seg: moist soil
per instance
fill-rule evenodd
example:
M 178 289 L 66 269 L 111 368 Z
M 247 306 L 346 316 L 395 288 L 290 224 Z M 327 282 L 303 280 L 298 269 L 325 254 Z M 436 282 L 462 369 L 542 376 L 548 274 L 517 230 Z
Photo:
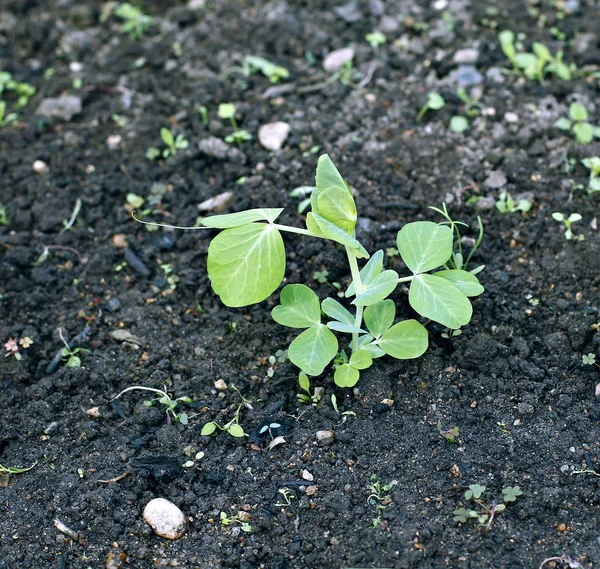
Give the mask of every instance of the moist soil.
M 0 129 L 0 196 L 8 223 L 0 228 L 0 340 L 32 338 L 20 361 L 4 350 L 0 363 L 0 465 L 33 469 L 0 477 L 0 568 L 320 568 L 538 568 L 546 558 L 559 557 L 543 567 L 600 567 L 598 520 L 600 456 L 600 407 L 595 396 L 599 368 L 582 362 L 582 355 L 600 355 L 599 272 L 598 197 L 585 192 L 589 174 L 579 160 L 600 154 L 600 143 L 585 145 L 552 126 L 575 100 L 586 106 L 591 124 L 600 124 L 598 3 L 593 0 L 566 2 L 398 1 L 144 2 L 153 22 L 140 39 L 129 38 L 114 14 L 101 22 L 100 2 L 3 0 L 0 10 L 0 68 L 38 89 L 14 122 Z M 466 221 L 464 251 L 472 248 L 480 215 L 486 234 L 469 267 L 486 266 L 479 276 L 487 291 L 473 301 L 473 319 L 458 338 L 443 338 L 444 329 L 429 323 L 430 349 L 418 360 L 378 359 L 353 390 L 334 387 L 331 369 L 311 383 L 324 391 L 314 406 L 298 403 L 297 369 L 288 361 L 268 361 L 296 335 L 269 318 L 279 293 L 258 305 L 237 309 L 224 307 L 211 289 L 205 268 L 211 232 L 148 228 L 132 220 L 128 193 L 144 198 L 145 220 L 193 227 L 202 201 L 232 191 L 224 213 L 255 207 L 285 207 L 282 222 L 303 227 L 292 188 L 313 184 L 317 157 L 327 151 L 354 190 L 360 217 L 357 235 L 370 252 L 395 246 L 395 234 L 407 221 L 443 219 L 427 207 L 446 203 L 453 218 Z M 287 283 L 308 283 L 324 298 L 350 282 L 344 255 L 334 244 L 286 234 Z M 515 75 L 498 44 L 498 30 L 522 32 L 525 50 L 538 40 L 578 68 L 569 82 L 548 74 L 543 83 Z M 523 491 L 490 525 L 454 521 L 454 511 L 468 504 L 463 494 L 473 483 L 488 487 L 481 500 L 491 508 L 509 485 Z M 158 496 L 174 502 L 189 520 L 184 537 L 173 541 L 156 536 L 141 516 L 146 503 Z M 235 103 L 239 126 L 255 137 L 224 152 L 206 148 L 206 139 L 227 137 L 233 127 L 216 116 L 221 102 Z M 259 55 L 288 69 L 291 76 L 274 86 L 261 74 L 245 75 L 240 68 L 245 55 Z M 266 150 L 257 139 L 259 126 L 283 120 L 292 128 L 282 150 Z M 188 415 L 187 425 L 177 421 L 146 391 L 119 392 L 131 386 L 151 387 L 188 400 L 174 410 Z M 185 136 L 190 145 L 172 157 L 147 160 L 148 147 L 164 148 L 160 128 Z M 351 45 L 356 50 L 352 68 L 336 77 L 322 70 L 327 53 Z M 82 108 L 71 116 L 43 116 L 41 101 L 65 95 L 79 97 Z M 533 202 L 529 213 L 501 213 L 493 206 L 503 189 Z M 205 422 L 228 423 L 239 408 L 239 423 L 249 436 L 200 435 Z M 81 366 L 69 367 L 60 357 L 61 336 L 80 350 Z M 447 105 L 415 122 L 429 92 L 441 93 Z M 552 212 L 581 213 L 569 241 Z M 413 317 L 402 287 L 393 294 L 401 317 Z M 452 115 L 468 116 L 469 128 L 461 135 L 448 129 Z M 221 512 L 248 520 L 251 532 L 220 522 Z M 374 50 L 364 37 L 379 29 L 388 41 Z M 456 91 L 461 83 L 472 100 L 472 116 Z M 370 487 L 378 480 L 382 486 L 397 481 L 376 500 Z M 408 275 L 400 257 L 390 256 L 386 265 Z M 334 441 L 317 442 L 317 431 L 333 430 Z M 328 271 L 328 283 L 315 281 L 316 272 Z M 443 432 L 460 428 L 454 444 Z M 282 436 L 286 442 L 269 448 L 272 439 Z

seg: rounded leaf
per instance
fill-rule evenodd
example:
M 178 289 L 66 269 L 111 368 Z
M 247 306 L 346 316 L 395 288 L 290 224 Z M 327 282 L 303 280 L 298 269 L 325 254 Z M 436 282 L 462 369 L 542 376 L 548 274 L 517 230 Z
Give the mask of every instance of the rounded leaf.
M 372 365 L 373 355 L 367 350 L 362 349 L 353 353 L 350 358 L 349 363 L 351 366 L 359 370 L 366 369 Z
M 201 431 L 201 435 L 206 436 L 208 436 L 215 432 L 217 428 L 217 424 L 214 422 L 209 422 L 204 425 Z
M 448 226 L 426 221 L 408 223 L 398 232 L 397 239 L 398 250 L 407 267 L 415 274 L 425 272 L 436 268 L 448 261 L 452 254 L 453 232 Z
M 213 289 L 224 304 L 230 307 L 239 307 L 263 301 L 277 289 L 284 277 L 286 264 L 284 244 L 279 231 L 270 224 L 252 223 L 246 225 L 224 230 L 211 241 L 208 250 L 207 267 Z
M 485 289 L 479 282 L 476 276 L 469 272 L 464 270 L 458 270 L 455 269 L 451 270 L 445 270 L 434 273 L 434 275 L 445 279 L 451 282 L 462 293 L 469 297 L 477 296 L 483 293 Z
M 569 110 L 569 114 L 572 120 L 577 121 L 585 121 L 588 117 L 588 113 L 586 109 L 582 104 L 574 102 L 570 104 Z
M 351 194 L 347 189 L 336 186 L 332 186 L 321 192 L 318 197 L 318 209 L 321 216 L 343 230 L 349 231 L 353 231 L 356 225 L 357 217 L 357 211 L 355 202 Z
M 283 212 L 284 208 L 265 208 L 261 209 L 252 209 L 240 212 L 229 214 L 210 216 L 202 219 L 202 225 L 213 228 L 224 229 L 246 225 L 253 222 L 260 221 L 264 221 L 273 222 Z
M 588 144 L 592 141 L 594 136 L 594 132 L 593 128 L 589 123 L 585 122 L 579 122 L 574 125 L 572 129 L 577 141 L 583 144 Z
M 245 433 L 242 427 L 238 424 L 233 424 L 229 426 L 227 430 L 230 435 L 237 438 L 245 437 Z
M 381 338 L 379 342 L 379 347 L 389 355 L 398 359 L 411 359 L 419 357 L 427 350 L 428 344 L 428 334 L 426 329 L 420 323 L 413 319 L 409 319 L 398 323 L 391 327 Z
M 390 298 L 376 303 L 367 307 L 364 312 L 364 320 L 368 330 L 376 338 L 385 333 L 392 325 L 396 312 L 395 303 Z
M 353 387 L 358 381 L 360 376 L 360 372 L 349 364 L 342 364 L 335 369 L 334 376 L 334 382 L 340 387 Z
M 451 329 L 457 329 L 469 323 L 472 315 L 472 307 L 469 300 L 456 286 L 446 279 L 432 275 L 424 274 L 415 276 L 411 283 L 409 294 L 409 301 L 414 310 L 422 316 L 433 320 Z
M 335 356 L 338 350 L 338 343 L 337 339 L 331 330 L 326 326 L 322 324 L 318 324 L 301 333 L 290 345 L 288 351 L 288 356 L 291 362 L 307 374 L 313 376 L 317 376 L 321 374 L 326 366 Z
M 363 286 L 363 290 L 358 293 L 352 303 L 357 306 L 367 306 L 383 300 L 393 292 L 397 286 L 398 282 L 398 274 L 392 270 L 386 270 L 375 277 Z
M 281 292 L 280 299 L 281 304 L 275 307 L 271 313 L 273 319 L 278 323 L 284 326 L 295 328 L 308 328 L 321 322 L 321 314 L 319 300 L 316 294 L 307 286 L 300 284 L 286 285 Z

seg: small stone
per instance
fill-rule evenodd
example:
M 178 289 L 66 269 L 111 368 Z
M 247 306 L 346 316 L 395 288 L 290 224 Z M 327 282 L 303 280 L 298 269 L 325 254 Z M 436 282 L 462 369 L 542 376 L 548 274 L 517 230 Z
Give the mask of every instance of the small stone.
M 73 73 L 80 73 L 83 69 L 83 65 L 79 62 L 73 61 L 69 63 L 69 70 Z
M 486 187 L 493 189 L 499 189 L 506 185 L 507 181 L 506 175 L 503 171 L 499 170 L 491 171 L 491 172 L 483 183 Z
M 327 72 L 333 73 L 341 69 L 345 63 L 353 59 L 355 52 L 353 48 L 340 48 L 342 49 L 335 50 L 329 53 L 325 58 L 323 62 L 323 69 Z
M 513 426 L 519 426 L 521 424 L 521 420 L 520 419 L 516 419 L 513 423 Z
M 565 523 L 561 523 L 556 525 L 556 530 L 560 532 L 565 532 L 567 529 L 567 527 Z
M 519 117 L 516 113 L 512 112 L 506 112 L 504 115 L 504 120 L 509 123 L 518 123 L 519 119 Z
M 93 418 L 98 418 L 100 414 L 99 413 L 99 407 L 93 407 L 89 409 L 85 412 Z
M 226 383 L 223 379 L 219 379 L 213 383 L 216 390 L 220 391 L 224 391 L 227 390 L 228 387 Z
M 488 196 L 486 197 L 482 197 L 475 202 L 474 207 L 476 211 L 480 212 L 492 210 L 495 208 L 495 204 L 496 200 L 493 196 Z
M 347 4 L 340 6 L 334 7 L 333 10 L 334 13 L 345 21 L 350 24 L 358 22 L 362 18 L 362 14 L 359 6 L 357 0 L 350 0 Z
M 517 408 L 519 413 L 522 414 L 533 414 L 534 412 L 534 407 L 531 405 L 527 403 L 522 402 L 518 404 Z
M 186 520 L 184 515 L 178 507 L 170 501 L 163 498 L 157 498 L 150 501 L 143 510 L 143 518 L 152 528 L 155 534 L 168 539 L 175 540 L 180 538 L 185 532 L 187 525 Z
M 199 148 L 204 154 L 220 159 L 225 159 L 230 149 L 229 145 L 219 138 L 215 137 L 210 137 L 201 140 L 198 144 Z
M 74 115 L 81 113 L 82 109 L 82 98 L 71 95 L 64 95 L 57 98 L 47 98 L 42 100 L 36 111 L 36 114 L 49 118 L 57 118 L 69 122 Z
M 251 518 L 251 514 L 243 510 L 239 510 L 237 513 L 237 519 L 241 522 L 246 523 L 244 522 L 249 522 Z
M 472 64 L 476 63 L 479 57 L 479 50 L 472 48 L 459 49 L 461 50 L 456 51 L 453 57 L 453 62 L 460 64 Z
M 114 150 L 118 148 L 122 141 L 122 137 L 119 135 L 112 135 L 107 138 L 106 143 L 109 150 Z
M 335 435 L 334 431 L 329 429 L 325 430 L 321 430 L 316 433 L 316 439 L 319 444 L 324 445 L 328 445 L 334 442 Z
M 303 480 L 309 481 L 310 482 L 314 481 L 314 477 L 312 473 L 311 473 L 307 470 L 302 470 L 301 475 Z
M 202 202 L 197 206 L 200 211 L 215 211 L 219 212 L 224 211 L 234 198 L 234 193 L 230 191 L 227 191 L 206 200 Z
M 259 140 L 262 146 L 269 150 L 280 150 L 282 147 L 290 131 L 290 125 L 281 121 L 276 122 L 263 125 L 259 128 L 258 135 Z
M 318 486 L 314 485 L 311 485 L 306 488 L 305 492 L 307 496 L 315 496 L 318 490 Z
M 458 87 L 467 87 L 479 84 L 483 82 L 483 77 L 481 73 L 479 73 L 475 67 L 468 65 L 462 65 L 456 70 L 456 74 L 453 74 L 453 77 Z
M 128 243 L 127 242 L 127 236 L 124 234 L 115 234 L 111 239 L 114 246 L 118 248 L 123 248 L 127 247 Z
M 44 161 L 40 160 L 35 160 L 32 165 L 32 169 L 34 173 L 39 174 L 44 174 L 48 172 L 49 171 L 49 167 L 48 166 Z
M 143 346 L 144 342 L 139 338 L 134 335 L 130 332 L 124 329 L 116 329 L 109 332 L 109 336 L 115 340 L 119 342 L 127 342 L 131 344 L 135 344 Z

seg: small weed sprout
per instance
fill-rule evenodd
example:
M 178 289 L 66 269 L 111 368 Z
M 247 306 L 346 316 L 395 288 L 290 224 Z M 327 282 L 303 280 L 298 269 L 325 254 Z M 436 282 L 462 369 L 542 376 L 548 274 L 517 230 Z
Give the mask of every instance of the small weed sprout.
M 81 359 L 77 354 L 84 352 L 90 352 L 90 350 L 78 347 L 72 349 L 66 341 L 63 336 L 61 328 L 59 330 L 59 335 L 61 340 L 65 346 L 62 350 L 61 354 L 63 359 L 66 363 L 66 367 L 70 368 L 73 367 L 81 368 Z
M 564 131 L 571 131 L 580 144 L 587 144 L 591 143 L 594 137 L 600 138 L 600 127 L 594 126 L 587 121 L 588 117 L 588 111 L 582 104 L 575 102 L 569 106 L 569 117 L 561 117 L 554 123 L 554 127 Z
M 595 366 L 599 365 L 596 362 L 595 354 L 591 353 L 586 354 L 588 355 L 583 355 L 582 357 L 582 361 L 584 365 L 588 365 Z
M 185 454 L 189 459 L 183 464 L 183 468 L 190 468 L 194 466 L 197 467 L 199 462 L 204 458 L 205 454 L 203 451 L 196 452 L 192 458 L 193 450 L 193 446 L 187 446 L 183 449 Z
M 171 264 L 161 264 L 160 267 L 163 272 L 170 290 L 175 291 L 180 280 L 178 276 L 173 274 L 173 270 Z
M 5 226 L 9 226 L 10 224 L 7 214 L 6 208 L 0 201 L 0 225 Z
M 310 206 L 310 196 L 317 187 L 311 186 L 300 186 L 289 192 L 289 197 L 301 198 L 301 201 L 298 205 L 297 210 L 298 214 L 303 214 Z
M 315 405 L 319 402 L 323 395 L 324 387 L 315 387 L 313 392 L 311 395 L 311 386 L 309 378 L 306 373 L 301 370 L 298 377 L 299 387 L 304 393 L 297 394 L 297 399 L 302 403 Z
M 383 33 L 379 31 L 375 31 L 365 35 L 365 39 L 370 46 L 373 50 L 377 51 L 380 46 L 386 43 L 387 39 Z
M 377 475 L 374 474 L 370 477 L 369 486 L 370 495 L 368 497 L 367 501 L 369 505 L 375 508 L 375 516 L 372 521 L 372 528 L 375 529 L 382 525 L 382 529 L 386 529 L 386 525 L 383 520 L 383 513 L 393 501 L 389 491 L 398 484 L 397 480 L 393 480 L 385 485 L 380 482 Z
M 204 105 L 199 105 L 197 108 L 197 112 L 200 114 L 201 118 L 202 124 L 206 126 L 208 123 L 208 108 Z
M 454 521 L 461 523 L 465 523 L 470 519 L 476 518 L 481 525 L 486 525 L 486 532 L 491 529 L 495 516 L 505 510 L 507 504 L 514 501 L 523 494 L 519 486 L 509 486 L 502 489 L 503 499 L 503 503 L 499 504 L 493 503 L 489 505 L 484 502 L 481 498 L 487 487 L 477 484 L 472 484 L 464 494 L 464 497 L 467 502 L 472 501 L 478 505 L 480 509 L 474 509 L 467 507 L 462 507 L 454 511 Z
M 20 350 L 29 348 L 33 344 L 33 340 L 29 337 L 25 337 L 18 340 L 11 338 L 3 345 L 6 351 L 5 357 L 9 357 L 12 355 L 16 360 L 20 361 L 22 357 Z
M 498 211 L 502 213 L 513 213 L 518 212 L 527 213 L 532 208 L 532 203 L 525 199 L 521 199 L 516 203 L 509 192 L 503 191 L 499 194 L 499 198 L 495 205 Z
M 457 426 L 447 430 L 442 427 L 441 421 L 438 421 L 437 425 L 437 429 L 441 436 L 446 440 L 451 443 L 457 443 L 459 435 L 459 427 Z
M 121 4 L 115 9 L 114 13 L 117 17 L 124 20 L 123 27 L 123 33 L 128 33 L 132 39 L 140 39 L 142 36 L 152 23 L 153 19 L 151 16 L 146 15 L 138 8 L 126 2 Z
M 248 131 L 239 129 L 236 119 L 235 120 L 236 109 L 235 105 L 228 103 L 221 103 L 218 108 L 218 116 L 223 120 L 229 120 L 234 130 L 234 132 L 224 138 L 226 143 L 240 143 L 246 141 L 252 140 L 252 136 Z
M 163 127 L 160 132 L 161 138 L 167 148 L 163 150 L 162 154 L 164 158 L 168 158 L 170 156 L 175 156 L 178 150 L 182 150 L 187 148 L 189 146 L 189 142 L 184 138 L 183 134 L 178 134 L 174 137 L 171 131 L 167 128 Z
M 582 160 L 583 165 L 590 170 L 590 175 L 587 188 L 588 194 L 592 194 L 600 191 L 600 157 L 594 156 Z
M 461 134 L 467 130 L 469 126 L 469 122 L 464 116 L 456 115 L 451 118 L 449 126 L 450 130 L 455 133 Z
M 279 488 L 278 492 L 283 498 L 284 502 L 279 502 L 274 504 L 275 507 L 288 507 L 292 505 L 292 500 L 296 498 L 294 493 L 288 489 L 284 488 Z
M 163 390 L 142 386 L 132 386 L 120 392 L 114 399 L 117 399 L 127 392 L 137 390 L 149 391 L 158 394 L 159 397 L 149 400 L 144 400 L 144 405 L 147 407 L 152 407 L 156 401 L 157 402 L 165 406 L 166 410 L 167 424 L 171 424 L 171 416 L 175 422 L 179 422 L 184 425 L 188 425 L 189 419 L 187 413 L 176 413 L 174 409 L 178 406 L 179 402 L 192 403 L 192 398 L 185 396 L 174 399 L 168 394 L 165 386 Z
M 572 230 L 572 224 L 581 220 L 582 220 L 582 216 L 578 213 L 571 213 L 568 217 L 564 214 L 559 212 L 552 213 L 552 218 L 557 221 L 563 223 L 566 229 L 564 235 L 567 240 L 572 240 L 581 241 L 585 240 L 585 236 L 581 234 L 575 235 Z
M 20 117 L 16 111 L 24 107 L 28 104 L 30 98 L 34 95 L 36 91 L 35 87 L 28 83 L 14 80 L 9 72 L 4 71 L 0 71 L 0 101 L 0 127 L 6 126 L 15 121 Z M 7 111 L 7 103 L 4 99 L 5 95 L 13 101 L 11 113 Z
M 238 512 L 234 517 L 228 517 L 225 512 L 220 512 L 220 521 L 223 526 L 227 527 L 231 526 L 235 526 L 236 523 L 240 524 L 239 529 L 247 533 L 251 532 L 252 528 L 250 524 L 246 521 L 241 521 L 248 515 L 244 516 L 245 512 Z M 232 527 L 232 531 L 236 528 Z
M 439 110 L 445 106 L 445 101 L 443 97 L 437 93 L 432 92 L 427 95 L 427 102 L 421 109 L 418 113 L 415 121 L 419 124 L 424 115 L 428 110 Z
M 287 79 L 289 76 L 289 72 L 286 68 L 279 66 L 264 58 L 256 56 L 248 55 L 244 57 L 243 64 L 243 68 L 245 76 L 249 76 L 254 73 L 259 72 L 269 79 L 271 84 L 276 84 L 282 79 Z
M 239 423 L 241 412 L 244 407 L 251 409 L 253 409 L 249 402 L 233 384 L 232 389 L 240 396 L 241 400 L 234 414 L 234 416 L 228 423 L 221 425 L 214 421 L 208 422 L 204 425 L 201 431 L 201 436 L 209 436 L 218 430 L 225 431 L 234 438 L 238 438 L 247 437 L 248 435 Z
M 0 464 L 0 474 L 7 474 L 12 475 L 21 474 L 29 471 L 33 469 L 38 464 L 36 460 L 30 467 L 21 468 L 15 467 L 6 467 Z

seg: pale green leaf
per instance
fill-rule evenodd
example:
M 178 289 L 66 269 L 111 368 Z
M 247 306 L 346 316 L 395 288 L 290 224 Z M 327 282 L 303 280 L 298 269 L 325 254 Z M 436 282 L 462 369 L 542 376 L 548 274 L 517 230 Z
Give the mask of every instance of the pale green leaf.
M 456 286 L 446 279 L 432 275 L 424 274 L 415 276 L 410 285 L 409 301 L 414 310 L 422 316 L 433 320 L 451 329 L 457 329 L 469 323 L 472 315 L 472 307 L 469 300 Z
M 477 296 L 483 293 L 485 289 L 479 282 L 476 276 L 469 272 L 464 270 L 454 270 L 444 270 L 434 273 L 434 275 L 445 279 L 453 283 L 457 289 L 468 297 L 472 297 Z
M 350 324 L 343 322 L 335 321 L 331 321 L 327 323 L 328 328 L 337 331 L 345 333 L 357 333 L 364 334 L 367 332 L 360 328 Z
M 531 53 L 526 53 L 522 52 L 516 54 L 514 58 L 514 63 L 521 69 L 525 71 L 532 71 L 536 68 L 538 60 L 537 56 Z
M 570 105 L 569 110 L 569 115 L 572 120 L 577 121 L 585 121 L 588 117 L 588 113 L 586 109 L 582 104 L 574 102 Z
M 242 427 L 238 424 L 234 423 L 234 424 L 230 425 L 228 429 L 227 430 L 230 435 L 237 438 L 245 437 L 245 433 Z
M 284 208 L 268 208 L 264 209 L 252 209 L 236 213 L 212 216 L 207 217 L 202 219 L 202 224 L 207 227 L 222 229 L 232 228 L 246 225 L 253 222 L 264 221 L 273 222 L 283 212 Z
M 572 129 L 575 136 L 578 142 L 582 144 L 589 144 L 593 140 L 594 134 L 593 127 L 589 123 L 585 122 L 581 122 L 573 125 Z
M 167 147 L 168 146 L 169 148 L 173 147 L 174 143 L 174 139 L 172 134 L 170 130 L 164 127 L 160 129 L 160 132 L 161 138 Z
M 394 300 L 387 299 L 368 306 L 364 312 L 364 319 L 366 327 L 373 336 L 377 338 L 387 331 L 391 326 L 395 317 L 396 311 Z
M 306 218 L 306 225 L 308 230 L 316 236 L 324 236 L 324 235 L 316 221 L 314 215 L 318 215 L 313 208 L 313 212 L 308 212 Z
M 382 250 L 378 250 L 369 260 L 360 271 L 361 283 L 365 284 L 381 273 L 383 269 L 383 259 L 384 255 Z M 354 286 L 354 282 L 352 282 L 346 292 L 344 296 L 349 297 L 355 294 Z
M 214 422 L 207 422 L 203 427 L 201 431 L 201 435 L 206 436 L 208 436 L 215 432 L 217 428 L 217 424 Z
M 428 334 L 426 329 L 419 323 L 415 320 L 411 319 L 397 323 L 384 333 L 379 342 L 379 346 L 384 352 L 393 357 L 399 359 L 411 359 L 419 357 L 427 350 L 428 344 Z
M 321 216 L 313 213 L 309 216 L 307 216 L 307 226 L 309 230 L 313 231 L 308 224 L 309 217 L 315 221 L 322 235 L 351 249 L 357 258 L 368 258 L 368 254 L 360 242 L 350 235 L 345 231 Z
M 286 262 L 284 245 L 279 231 L 269 224 L 252 223 L 247 225 L 224 230 L 211 241 L 208 250 L 207 267 L 213 289 L 225 305 L 232 307 L 239 307 L 263 301 L 274 292 L 283 280 Z
M 353 325 L 355 321 L 355 317 L 340 303 L 336 300 L 332 298 L 327 298 L 322 301 L 321 306 L 324 313 L 328 316 L 338 321 L 351 325 Z
M 397 239 L 398 250 L 407 267 L 415 274 L 425 272 L 436 268 L 448 261 L 452 254 L 453 232 L 448 226 L 442 225 L 427 221 L 420 221 L 407 224 L 398 232 Z
M 324 154 L 319 157 L 316 172 L 316 185 L 319 190 L 323 191 L 330 187 L 335 186 L 343 188 L 347 188 L 347 185 L 334 164 L 328 154 Z
M 310 391 L 310 381 L 308 377 L 305 372 L 301 371 L 300 372 L 298 378 L 300 388 L 308 392 Z
M 348 190 L 344 188 L 336 186 L 332 186 L 320 192 L 318 196 L 318 205 L 319 215 L 345 231 L 353 231 L 356 225 L 357 217 L 357 211 L 355 202 L 352 196 Z
M 555 122 L 553 126 L 558 129 L 567 131 L 571 129 L 571 122 L 568 118 L 564 117 L 561 117 Z
M 353 367 L 360 370 L 366 369 L 372 365 L 373 355 L 367 350 L 362 349 L 353 353 L 350 357 L 349 364 Z
M 371 280 L 363 287 L 363 291 L 357 294 L 356 298 L 351 303 L 357 306 L 367 306 L 385 299 L 396 288 L 398 281 L 398 274 L 392 270 L 386 270 Z
M 355 368 L 348 364 L 342 364 L 335 369 L 334 376 L 334 383 L 340 387 L 353 387 L 358 381 L 360 376 L 360 372 Z
M 538 42 L 534 42 L 532 46 L 532 51 L 541 59 L 545 61 L 550 61 L 552 58 L 551 54 L 548 48 L 544 45 Z
M 290 345 L 288 351 L 288 356 L 291 362 L 301 369 L 307 374 L 313 376 L 317 376 L 321 374 L 326 366 L 335 356 L 338 350 L 338 344 L 337 339 L 328 327 L 322 324 L 318 324 L 302 332 Z
M 371 354 L 373 358 L 378 358 L 383 356 L 387 353 L 381 349 L 377 344 L 367 344 L 362 347 L 363 350 L 367 351 Z
M 295 328 L 307 328 L 320 323 L 321 319 L 319 300 L 316 294 L 307 286 L 300 284 L 286 285 L 281 292 L 280 299 L 280 304 L 274 308 L 271 313 L 272 318 L 278 323 L 285 326 Z

